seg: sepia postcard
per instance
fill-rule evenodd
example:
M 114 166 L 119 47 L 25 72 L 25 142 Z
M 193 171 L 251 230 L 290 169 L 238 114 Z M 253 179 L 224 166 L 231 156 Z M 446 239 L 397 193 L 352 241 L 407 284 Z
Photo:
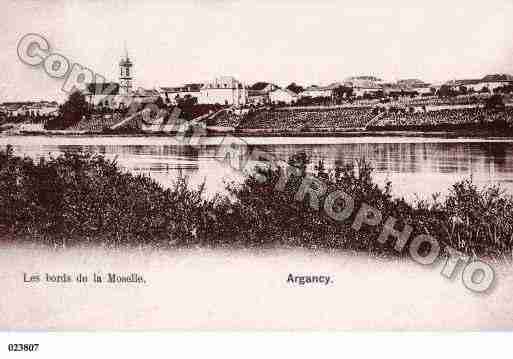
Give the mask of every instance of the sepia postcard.
M 227 0 L 152 0 L 54 1 L 2 0 L 0 18 L 0 290 L 0 331 L 312 330 L 407 331 L 513 330 L 513 21 L 513 1 L 447 1 Z M 9 351 L 36 351 L 37 347 L 9 345 Z

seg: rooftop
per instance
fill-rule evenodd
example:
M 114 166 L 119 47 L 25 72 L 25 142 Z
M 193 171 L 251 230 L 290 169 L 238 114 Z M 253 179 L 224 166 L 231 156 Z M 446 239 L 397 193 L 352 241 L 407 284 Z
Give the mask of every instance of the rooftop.
M 481 80 L 481 81 L 486 82 L 513 82 L 513 76 L 508 74 L 491 74 L 484 76 Z
M 218 89 L 230 89 L 243 88 L 243 84 L 234 77 L 230 76 L 223 76 L 215 79 L 211 82 L 207 83 L 203 86 L 203 88 Z

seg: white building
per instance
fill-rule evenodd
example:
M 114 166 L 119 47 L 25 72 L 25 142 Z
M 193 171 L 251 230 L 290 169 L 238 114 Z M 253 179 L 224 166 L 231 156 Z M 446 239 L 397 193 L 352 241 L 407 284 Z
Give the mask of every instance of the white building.
M 492 75 L 487 75 L 480 79 L 469 79 L 455 80 L 447 82 L 446 85 L 450 86 L 455 89 L 457 89 L 461 86 L 471 89 L 476 92 L 478 92 L 486 88 L 491 91 L 499 87 L 505 86 L 513 83 L 513 76 L 506 74 L 490 74 Z
M 366 76 L 355 76 L 347 78 L 344 82 L 347 86 L 350 86 L 354 88 L 376 88 L 381 87 L 382 83 L 383 85 L 383 80 L 374 76 L 364 75 Z
M 214 81 L 207 83 L 201 88 L 198 103 L 203 104 L 214 104 L 227 105 L 242 106 L 246 105 L 248 98 L 248 90 L 244 85 L 233 77 L 229 76 L 217 78 Z
M 433 87 L 430 85 L 426 85 L 428 86 L 416 86 L 412 88 L 413 90 L 421 95 L 426 95 L 435 93 L 434 92 Z
M 362 76 L 355 76 L 347 78 L 344 82 L 345 85 L 353 88 L 353 95 L 357 97 L 361 97 L 367 94 L 371 94 L 383 91 L 383 87 L 384 83 L 382 79 L 369 75 Z
M 482 91 L 481 90 L 485 87 L 487 87 L 485 83 L 484 83 L 479 79 L 459 79 L 461 80 L 456 80 L 450 81 L 445 84 L 449 86 L 455 90 L 457 90 L 461 87 L 464 87 L 468 90 L 472 90 L 476 92 Z
M 363 97 L 365 95 L 371 95 L 375 93 L 382 92 L 383 90 L 382 88 L 378 87 L 357 87 L 353 88 L 353 96 L 359 97 Z
M 513 83 L 513 76 L 506 74 L 490 74 L 492 75 L 487 75 L 482 78 L 480 82 L 483 87 L 486 87 L 491 91 L 499 87 L 506 86 Z
M 260 105 L 267 104 L 271 101 L 268 95 L 280 87 L 272 83 L 264 82 L 257 82 L 248 88 L 248 103 L 255 105 Z
M 298 95 L 301 97 L 320 98 L 327 97 L 331 97 L 333 93 L 332 89 L 328 87 L 321 87 L 314 85 L 307 87 L 303 92 L 302 92 Z
M 403 79 L 398 81 L 397 80 L 396 85 L 403 89 L 407 90 L 409 92 L 415 92 L 422 95 L 432 94 L 433 93 L 431 84 L 425 82 L 419 79 Z
M 185 84 L 181 86 L 169 87 L 160 87 L 159 90 L 162 98 L 172 104 L 176 104 L 178 99 L 183 99 L 189 97 L 198 99 L 200 96 L 200 92 L 203 85 L 201 84 Z
M 11 116 L 27 116 L 31 115 L 38 116 L 57 116 L 58 114 L 59 108 L 57 104 L 50 104 L 37 103 L 29 105 L 13 106 L 8 106 L 2 111 Z
M 278 103 L 283 103 L 290 104 L 298 100 L 299 96 L 293 92 L 287 89 L 283 89 L 279 88 L 269 93 L 269 100 L 273 103 L 280 104 Z

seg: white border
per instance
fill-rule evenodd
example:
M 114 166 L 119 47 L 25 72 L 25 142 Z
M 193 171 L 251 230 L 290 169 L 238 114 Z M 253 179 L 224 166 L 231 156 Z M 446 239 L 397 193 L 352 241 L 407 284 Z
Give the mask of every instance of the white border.
M 10 333 L 0 333 L 0 358 L 18 357 L 79 359 L 84 358 L 148 358 L 227 358 L 262 359 L 267 358 L 398 358 L 418 359 L 429 358 L 482 358 L 509 357 L 510 353 L 508 343 L 511 343 L 513 333 L 389 333 L 285 332 L 173 332 L 167 333 L 145 332 L 114 333 Z M 39 343 L 40 347 L 38 353 L 8 352 L 7 347 L 9 343 Z

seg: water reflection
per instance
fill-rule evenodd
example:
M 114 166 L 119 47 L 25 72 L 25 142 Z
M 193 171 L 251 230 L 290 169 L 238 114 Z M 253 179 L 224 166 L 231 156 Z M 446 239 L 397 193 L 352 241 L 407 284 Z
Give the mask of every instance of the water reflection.
M 394 194 L 409 199 L 428 196 L 435 192 L 446 193 L 448 188 L 458 180 L 471 177 L 478 185 L 501 184 L 504 188 L 513 193 L 513 147 L 511 141 L 481 140 L 398 138 L 379 138 L 347 138 L 328 140 L 314 140 L 317 144 L 306 143 L 305 139 L 281 139 L 251 138 L 252 147 L 269 152 L 285 162 L 290 155 L 304 150 L 311 158 L 312 168 L 318 160 L 323 159 L 328 167 L 336 162 L 347 163 L 364 157 L 371 162 L 376 170 L 375 177 L 379 184 L 383 184 L 388 180 L 392 181 Z M 46 156 L 55 156 L 65 151 L 86 152 L 98 153 L 117 160 L 118 164 L 125 169 L 137 173 L 148 174 L 166 186 L 170 186 L 180 173 L 189 177 L 191 184 L 198 185 L 204 181 L 209 195 L 224 191 L 224 181 L 241 181 L 242 175 L 216 160 L 219 141 L 212 140 L 210 145 L 199 147 L 181 146 L 169 139 L 117 137 L 76 138 L 56 137 L 0 137 L 0 145 L 12 144 L 16 153 L 33 157 Z

